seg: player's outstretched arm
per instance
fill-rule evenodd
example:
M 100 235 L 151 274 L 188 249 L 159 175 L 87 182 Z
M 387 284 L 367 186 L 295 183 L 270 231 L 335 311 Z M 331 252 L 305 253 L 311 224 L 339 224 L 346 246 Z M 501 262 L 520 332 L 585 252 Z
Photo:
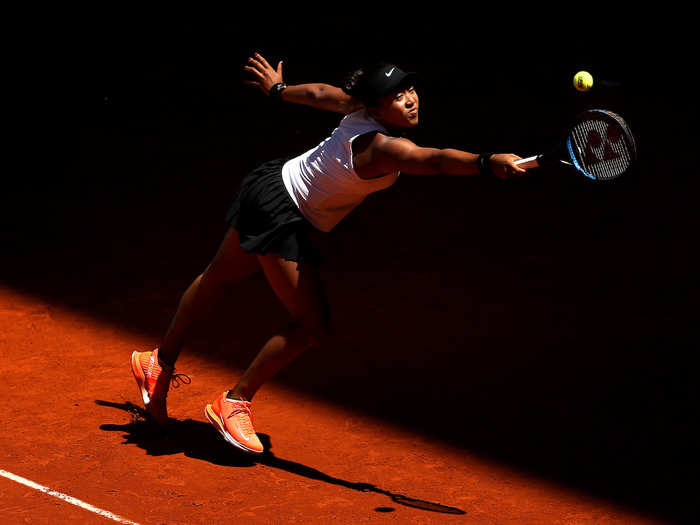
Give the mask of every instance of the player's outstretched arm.
M 443 174 L 448 175 L 465 175 L 476 174 L 480 172 L 478 161 L 479 155 L 456 149 L 442 149 L 421 147 L 404 138 L 387 137 L 377 134 L 371 146 L 372 151 L 373 167 L 380 173 L 399 171 L 410 174 L 423 175 Z M 527 172 L 514 163 L 521 158 L 515 154 L 491 154 L 489 159 L 490 171 L 499 178 L 508 178 Z
M 345 114 L 351 113 L 363 107 L 359 101 L 339 88 L 328 84 L 318 83 L 306 83 L 308 84 L 289 85 L 280 94 L 283 101 L 306 105 L 319 109 Z M 279 62 L 275 69 L 260 54 L 256 53 L 253 57 L 249 58 L 244 70 L 251 74 L 251 80 L 243 81 L 247 84 L 257 87 L 269 96 L 271 88 L 277 84 L 284 83 L 282 70 L 283 62 Z

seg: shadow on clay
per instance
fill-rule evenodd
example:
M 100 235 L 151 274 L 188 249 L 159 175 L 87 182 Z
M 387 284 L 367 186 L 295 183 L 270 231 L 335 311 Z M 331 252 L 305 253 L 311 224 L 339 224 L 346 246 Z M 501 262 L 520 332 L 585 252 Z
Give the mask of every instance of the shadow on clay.
M 150 421 L 143 409 L 129 402 L 118 403 L 96 399 L 96 404 L 121 410 L 130 413 L 132 417 L 131 422 L 124 424 L 102 424 L 99 429 L 106 431 L 124 432 L 124 444 L 134 444 L 146 451 L 148 455 L 158 456 L 182 453 L 188 457 L 209 462 L 217 465 L 235 467 L 250 467 L 260 464 L 286 471 L 297 475 L 362 492 L 383 494 L 391 499 L 394 503 L 427 511 L 450 514 L 466 514 L 461 509 L 410 497 L 385 490 L 368 483 L 352 482 L 331 476 L 311 467 L 289 460 L 276 457 L 271 451 L 272 446 L 269 435 L 257 433 L 266 451 L 261 456 L 251 456 L 239 451 L 221 439 L 218 433 L 209 423 L 188 419 L 183 421 L 172 419 L 167 429 L 161 428 Z M 390 512 L 394 510 L 390 507 L 377 507 L 376 512 Z

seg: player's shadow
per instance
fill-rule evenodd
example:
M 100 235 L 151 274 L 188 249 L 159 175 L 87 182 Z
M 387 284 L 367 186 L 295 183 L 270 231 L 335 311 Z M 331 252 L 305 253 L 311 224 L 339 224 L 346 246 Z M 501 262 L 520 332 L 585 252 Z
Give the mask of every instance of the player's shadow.
M 183 453 L 187 457 L 203 460 L 218 465 L 234 467 L 249 467 L 260 464 L 286 471 L 297 475 L 362 492 L 372 492 L 385 495 L 398 504 L 428 511 L 450 514 L 466 514 L 463 510 L 390 492 L 368 483 L 352 482 L 331 476 L 316 469 L 297 462 L 276 457 L 271 451 L 272 446 L 269 436 L 262 433 L 257 433 L 266 451 L 261 456 L 252 456 L 238 451 L 222 439 L 210 424 L 189 419 L 182 421 L 172 419 L 166 430 L 149 421 L 143 409 L 129 402 L 118 403 L 96 399 L 95 404 L 115 408 L 127 412 L 132 416 L 131 422 L 124 424 L 102 424 L 100 430 L 124 432 L 124 444 L 134 444 L 143 449 L 150 455 L 157 456 Z M 387 512 L 394 509 L 386 507 L 379 507 L 377 512 Z

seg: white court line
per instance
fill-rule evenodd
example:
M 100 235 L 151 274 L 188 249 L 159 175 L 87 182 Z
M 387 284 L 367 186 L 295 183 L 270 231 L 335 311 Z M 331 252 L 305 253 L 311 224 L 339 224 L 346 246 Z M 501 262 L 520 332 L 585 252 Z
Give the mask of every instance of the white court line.
M 107 511 L 100 509 L 71 496 L 58 492 L 29 480 L 4 470 L 0 469 L 0 475 L 4 477 L 39 491 L 58 498 L 69 503 L 77 506 L 119 523 L 130 525 L 140 525 L 136 523 Z

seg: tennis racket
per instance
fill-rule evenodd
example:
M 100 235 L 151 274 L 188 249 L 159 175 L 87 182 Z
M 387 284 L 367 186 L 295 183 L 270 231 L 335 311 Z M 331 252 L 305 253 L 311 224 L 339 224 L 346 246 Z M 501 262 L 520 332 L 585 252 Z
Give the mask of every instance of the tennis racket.
M 627 172 L 636 160 L 637 152 L 634 136 L 626 123 L 619 115 L 605 109 L 591 109 L 580 114 L 570 128 L 563 145 L 554 152 L 537 155 L 516 161 L 516 165 L 529 169 L 540 166 L 563 165 L 571 167 L 581 174 L 593 180 L 600 181 L 612 180 Z

